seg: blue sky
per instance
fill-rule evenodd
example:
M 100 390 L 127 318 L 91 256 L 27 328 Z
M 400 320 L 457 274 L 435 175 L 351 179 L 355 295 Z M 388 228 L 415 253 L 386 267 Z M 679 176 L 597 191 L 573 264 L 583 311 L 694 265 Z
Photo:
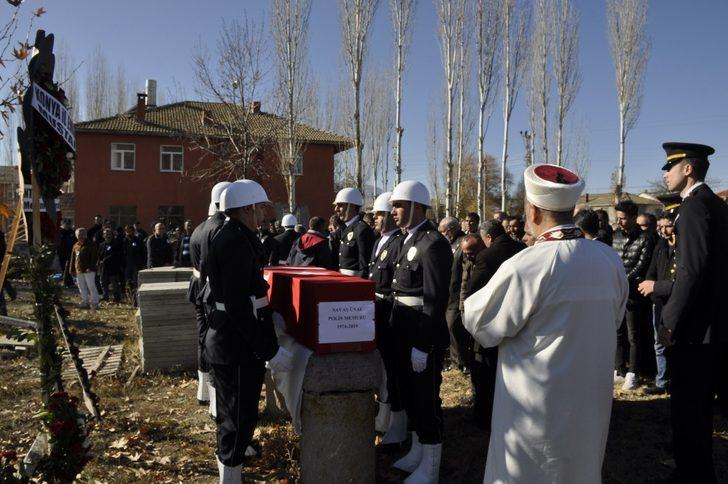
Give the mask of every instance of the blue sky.
M 719 181 L 717 188 L 728 186 L 728 144 L 724 140 L 728 125 L 728 95 L 726 91 L 728 32 L 728 2 L 720 0 L 653 0 L 650 4 L 648 25 L 651 47 L 641 116 L 627 143 L 627 190 L 636 192 L 646 188 L 647 180 L 658 177 L 664 154 L 660 145 L 665 141 L 689 141 L 709 144 L 717 148 L 712 160 L 711 176 Z M 128 78 L 135 81 L 134 90 L 142 90 L 144 78 L 157 79 L 159 92 L 163 93 L 176 82 L 185 86 L 189 97 L 193 94 L 190 57 L 198 39 L 214 44 L 221 19 L 241 17 L 244 10 L 253 15 L 268 15 L 269 0 L 210 0 L 203 2 L 187 0 L 58 0 L 54 2 L 27 0 L 26 7 L 44 6 L 47 12 L 36 25 L 56 34 L 57 42 L 63 43 L 77 62 L 87 58 L 98 45 L 104 50 L 112 66 L 120 64 L 126 67 Z M 618 159 L 618 121 L 613 67 L 609 55 L 604 0 L 576 0 L 581 16 L 580 60 L 583 82 L 571 114 L 573 122 L 581 127 L 576 131 L 585 137 L 590 163 L 586 188 L 589 192 L 608 191 L 609 179 Z M 427 181 L 427 151 L 425 134 L 432 105 L 438 102 L 443 80 L 443 72 L 436 35 L 436 17 L 433 0 L 419 0 L 406 78 L 403 120 L 404 128 L 405 177 Z M 337 77 L 336 70 L 343 69 L 336 0 L 313 0 L 310 55 L 313 68 L 323 81 Z M 388 0 L 382 0 L 373 31 L 369 63 L 383 65 L 389 62 L 391 37 L 389 23 Z M 523 88 L 512 120 L 510 168 L 517 175 L 523 168 L 523 145 L 517 131 L 527 129 L 527 91 Z M 502 136 L 501 103 L 497 99 L 485 145 L 489 152 L 499 154 Z

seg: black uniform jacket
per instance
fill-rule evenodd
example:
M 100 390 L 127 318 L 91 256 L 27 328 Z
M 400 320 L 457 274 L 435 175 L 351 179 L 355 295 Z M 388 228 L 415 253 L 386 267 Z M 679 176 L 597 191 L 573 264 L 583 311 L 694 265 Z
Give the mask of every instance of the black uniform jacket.
M 205 266 L 205 261 L 209 252 L 209 248 L 213 239 L 222 227 L 225 221 L 225 216 L 223 212 L 217 212 L 217 213 L 195 228 L 192 234 L 190 242 L 190 258 L 193 268 L 200 272 L 199 280 L 194 274 L 191 276 L 190 283 L 188 290 L 188 300 L 195 304 L 201 304 L 201 298 L 202 290 L 207 280 L 207 274 Z
M 463 272 L 463 257 L 461 244 L 466 234 L 460 231 L 451 245 L 453 256 L 452 275 L 450 283 L 450 291 L 448 305 L 448 311 L 458 311 L 459 309 L 460 296 Z
M 407 334 L 411 337 L 411 345 L 424 352 L 429 352 L 436 348 L 443 349 L 449 347 L 449 333 L 446 322 L 445 314 L 449 296 L 449 288 L 453 258 L 451 247 L 446 238 L 439 233 L 430 221 L 426 221 L 407 241 L 403 241 L 396 264 L 392 284 L 392 290 L 394 295 L 423 297 L 423 305 L 421 310 L 412 310 L 395 302 L 395 319 L 392 323 L 405 325 Z
M 645 277 L 645 280 L 655 281 L 654 290 L 650 297 L 655 305 L 657 315 L 660 315 L 659 311 L 670 296 L 675 276 L 675 247 L 669 245 L 668 241 L 664 239 L 660 239 L 657 243 L 654 250 L 650 266 Z
M 279 256 L 281 261 L 286 259 L 290 253 L 293 246 L 295 242 L 299 239 L 300 235 L 295 230 L 291 229 L 286 229 L 283 233 L 279 234 L 274 237 L 275 241 L 278 243 L 279 251 Z
M 675 226 L 677 239 L 676 250 L 677 264 L 676 277 L 669 300 L 662 309 L 662 324 L 672 331 L 672 338 L 677 343 L 703 343 L 710 327 L 710 343 L 728 343 L 728 337 L 728 251 L 725 246 L 728 239 L 728 205 L 722 200 L 706 185 L 699 185 L 681 204 Z
M 209 326 L 205 340 L 205 354 L 208 361 L 213 364 L 234 365 L 248 359 L 251 353 L 263 360 L 270 360 L 279 349 L 271 318 L 271 310 L 267 307 L 255 311 L 251 297 L 261 298 L 266 296 L 268 286 L 263 277 L 263 247 L 256 234 L 235 219 L 229 219 L 212 240 L 208 256 L 204 263 L 207 270 L 208 279 L 204 295 L 205 301 L 211 311 L 208 320 Z M 224 303 L 225 310 L 217 309 L 216 303 Z
M 147 268 L 152 268 L 172 265 L 173 261 L 173 250 L 172 246 L 168 241 L 166 237 L 159 237 L 152 235 L 147 238 L 146 244 L 147 250 Z
M 373 249 L 375 236 L 373 231 L 370 226 L 363 221 L 360 217 L 357 221 L 341 229 L 341 238 L 340 242 L 338 264 L 340 269 L 352 270 L 359 277 L 368 278 L 368 268 L 371 254 Z
M 109 276 L 119 275 L 122 271 L 123 257 L 123 248 L 122 241 L 118 239 L 113 239 L 110 241 L 105 241 L 100 244 L 98 252 L 98 263 L 100 273 Z
M 391 293 L 391 287 L 396 261 L 399 256 L 401 246 L 404 239 L 402 232 L 398 230 L 391 235 L 384 243 L 380 249 L 378 254 L 374 255 L 374 248 L 372 251 L 369 266 L 369 277 L 376 285 L 375 292 L 388 297 Z M 380 236 L 376 239 L 373 247 L 376 247 L 382 237 Z

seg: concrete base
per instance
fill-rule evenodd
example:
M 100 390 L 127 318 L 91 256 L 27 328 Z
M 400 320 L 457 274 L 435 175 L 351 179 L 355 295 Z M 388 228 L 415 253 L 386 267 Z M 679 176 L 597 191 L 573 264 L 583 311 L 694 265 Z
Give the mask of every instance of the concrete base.
M 303 385 L 301 456 L 301 478 L 303 483 L 371 483 L 375 481 L 375 433 L 374 424 L 376 409 L 374 394 L 381 378 L 381 365 L 378 353 L 342 353 L 327 355 L 312 355 L 309 361 Z

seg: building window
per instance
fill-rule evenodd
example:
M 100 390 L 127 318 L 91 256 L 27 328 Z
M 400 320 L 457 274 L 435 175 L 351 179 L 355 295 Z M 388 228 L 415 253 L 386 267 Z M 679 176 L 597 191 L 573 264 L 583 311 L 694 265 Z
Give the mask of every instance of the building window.
M 164 222 L 168 229 L 171 229 L 175 227 L 182 227 L 184 222 L 184 206 L 159 206 L 158 215 L 160 221 Z
M 123 227 L 134 224 L 137 220 L 137 210 L 136 206 L 110 206 L 109 213 L 111 222 L 113 227 Z
M 131 171 L 135 170 L 135 145 L 128 143 L 111 143 L 111 169 L 121 171 Z
M 181 173 L 183 170 L 183 163 L 184 151 L 182 146 L 161 146 L 160 163 L 160 172 L 177 172 Z

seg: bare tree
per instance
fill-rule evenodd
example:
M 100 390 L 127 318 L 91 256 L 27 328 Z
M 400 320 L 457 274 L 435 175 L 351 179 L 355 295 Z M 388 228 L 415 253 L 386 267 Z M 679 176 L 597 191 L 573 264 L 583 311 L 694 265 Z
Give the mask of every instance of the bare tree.
M 404 130 L 401 125 L 402 85 L 402 80 L 409 43 L 411 35 L 411 27 L 417 3 L 417 0 L 390 0 L 390 9 L 394 35 L 394 46 L 396 51 L 395 66 L 395 129 L 396 135 L 394 152 L 395 160 L 395 184 L 401 183 L 402 161 L 402 139 Z
M 536 140 L 540 141 L 543 160 L 543 163 L 549 163 L 548 108 L 552 79 L 549 58 L 549 53 L 553 39 L 552 30 L 552 6 L 553 0 L 536 0 L 536 29 L 531 42 L 531 83 L 530 98 L 531 129 Z
M 446 109 L 445 144 L 445 163 L 446 179 L 445 212 L 447 216 L 452 215 L 454 206 L 453 187 L 454 183 L 453 138 L 453 107 L 457 84 L 457 54 L 459 31 L 462 26 L 464 0 L 437 0 L 439 26 L 438 30 L 442 61 L 445 73 Z
M 360 126 L 361 116 L 360 102 L 361 98 L 361 83 L 363 75 L 363 69 L 367 51 L 368 36 L 370 31 L 371 24 L 379 4 L 379 0 L 339 0 L 339 8 L 341 20 L 343 43 L 347 66 L 349 70 L 354 104 L 353 122 L 354 128 L 354 139 L 356 160 L 355 175 L 357 188 L 363 191 L 362 155 L 363 148 L 361 138 Z
M 209 167 L 199 168 L 194 175 L 199 178 L 209 178 L 215 180 L 245 178 L 252 174 L 263 175 L 263 150 L 273 137 L 271 132 L 255 130 L 254 117 L 259 116 L 253 104 L 259 95 L 267 73 L 265 61 L 268 57 L 267 40 L 263 33 L 263 24 L 244 16 L 242 20 L 234 20 L 222 23 L 214 53 L 210 53 L 202 43 L 198 45 L 192 61 L 197 94 L 203 99 L 220 103 L 222 107 L 214 112 L 201 112 L 204 123 L 212 128 L 209 132 L 201 135 L 190 133 L 185 134 L 192 142 L 192 149 L 201 151 L 204 157 L 210 156 L 213 160 Z
M 392 83 L 390 72 L 387 68 L 377 68 L 369 71 L 367 75 L 363 93 L 364 105 L 368 108 L 363 112 L 362 121 L 362 127 L 365 161 L 364 165 L 365 173 L 371 180 L 372 195 L 379 193 L 380 182 L 384 177 L 385 162 L 391 137 L 394 117 L 394 107 L 388 98 L 382 95 Z
M 86 73 L 84 89 L 85 99 L 85 119 L 95 119 L 110 116 L 114 112 L 115 104 L 112 98 L 112 80 L 107 59 L 101 48 L 97 46 L 86 63 Z
M 516 0 L 504 0 L 502 13 L 503 31 L 501 36 L 503 40 L 502 55 L 503 76 L 504 82 L 503 115 L 504 126 L 501 165 L 501 210 L 505 211 L 507 198 L 507 167 L 510 118 L 520 89 L 527 59 L 526 49 L 528 45 L 527 31 L 529 12 L 526 5 L 517 4 Z
M 129 85 L 124 67 L 120 65 L 117 68 L 115 79 L 115 90 L 114 94 L 115 102 L 115 113 L 122 113 L 129 109 L 130 98 L 129 93 Z
M 68 109 L 72 118 L 76 122 L 80 120 L 80 98 L 79 77 L 78 72 L 81 64 L 76 64 L 73 58 L 69 52 L 69 48 L 65 43 L 61 42 L 56 54 L 55 75 L 56 79 L 60 86 L 64 91 L 69 103 Z
M 455 183 L 455 212 L 459 215 L 461 211 L 461 189 L 463 160 L 465 156 L 465 139 L 470 129 L 466 125 L 466 113 L 465 100 L 468 95 L 469 89 L 469 61 L 470 28 L 468 3 L 464 0 L 460 6 L 461 12 L 459 23 L 456 34 L 457 82 L 459 104 L 458 105 L 458 130 L 457 175 Z
M 431 194 L 433 201 L 433 210 L 438 220 L 441 214 L 440 209 L 443 204 L 445 194 L 441 185 L 442 177 L 441 169 L 442 163 L 442 159 L 441 134 L 438 128 L 439 122 L 438 123 L 439 116 L 433 104 L 428 117 L 427 131 L 426 135 L 428 170 L 429 182 L 432 189 Z
M 556 87 L 557 100 L 556 105 L 556 164 L 560 166 L 564 164 L 563 153 L 563 139 L 564 125 L 566 118 L 580 87 L 581 81 L 578 56 L 579 52 L 579 22 L 578 13 L 574 4 L 573 0 L 556 0 L 559 7 L 555 16 L 553 26 L 554 38 L 552 44 L 553 69 Z
M 501 0 L 478 0 L 476 15 L 476 34 L 477 70 L 479 101 L 478 141 L 478 160 L 477 171 L 478 175 L 477 194 L 477 210 L 482 219 L 485 215 L 486 201 L 486 179 L 485 152 L 484 145 L 487 128 L 492 112 L 492 104 L 497 88 L 497 58 L 500 29 Z
M 610 50 L 615 69 L 618 107 L 619 111 L 619 162 L 614 186 L 616 199 L 620 197 L 624 187 L 625 151 L 626 138 L 638 119 L 641 108 L 644 75 L 649 55 L 649 42 L 646 29 L 648 5 L 647 0 L 607 0 L 607 14 Z
M 273 33 L 277 56 L 278 78 L 278 91 L 281 99 L 282 113 L 286 120 L 285 133 L 277 138 L 276 149 L 288 193 L 288 211 L 295 214 L 296 206 L 296 179 L 299 174 L 305 147 L 303 138 L 298 135 L 296 126 L 305 109 L 305 95 L 309 91 L 307 57 L 309 22 L 311 7 L 311 0 L 273 0 Z

